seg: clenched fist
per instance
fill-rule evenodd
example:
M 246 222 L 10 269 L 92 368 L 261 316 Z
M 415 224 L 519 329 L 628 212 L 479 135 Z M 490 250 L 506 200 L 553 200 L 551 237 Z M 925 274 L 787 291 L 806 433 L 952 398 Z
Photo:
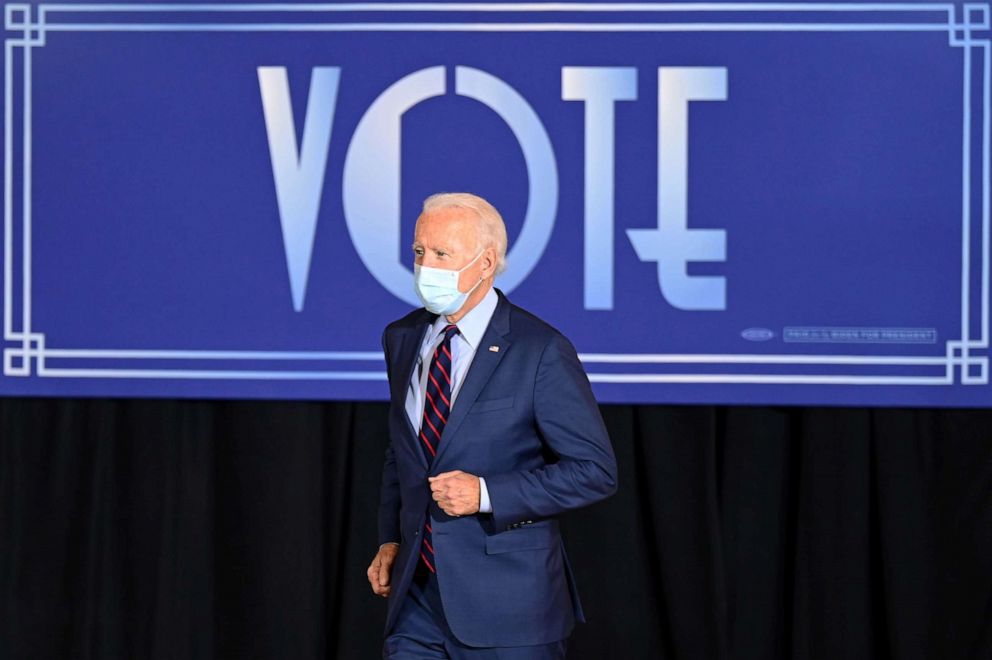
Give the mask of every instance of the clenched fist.
M 388 543 L 381 546 L 367 571 L 367 576 L 374 593 L 383 597 L 388 597 L 391 588 L 390 584 L 392 567 L 399 550 L 399 545 L 392 543 Z
M 429 478 L 433 498 L 444 512 L 451 516 L 473 515 L 479 511 L 480 503 L 480 482 L 477 476 L 457 470 L 456 471 L 446 472 Z

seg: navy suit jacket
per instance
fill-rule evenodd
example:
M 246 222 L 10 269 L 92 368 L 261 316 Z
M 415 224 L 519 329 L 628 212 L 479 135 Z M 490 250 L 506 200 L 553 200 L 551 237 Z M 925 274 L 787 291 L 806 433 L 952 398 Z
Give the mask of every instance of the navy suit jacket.
M 389 419 L 390 442 L 383 470 L 379 518 L 379 541 L 401 543 L 392 574 L 386 630 L 388 636 L 409 587 L 418 560 L 425 515 L 430 511 L 438 583 L 449 628 L 462 643 L 473 646 L 518 646 L 548 643 L 568 636 L 576 620 L 585 620 L 559 531 L 558 515 L 610 496 L 616 490 L 617 476 L 615 457 L 587 377 L 570 342 L 551 326 L 511 303 L 497 289 L 498 304 L 452 408 L 433 462 L 429 465 L 404 408 L 407 392 L 425 332 L 437 317 L 422 308 L 389 325 L 382 336 L 391 392 Z M 461 470 L 485 478 L 493 513 L 449 518 L 432 499 L 427 477 L 451 470 Z

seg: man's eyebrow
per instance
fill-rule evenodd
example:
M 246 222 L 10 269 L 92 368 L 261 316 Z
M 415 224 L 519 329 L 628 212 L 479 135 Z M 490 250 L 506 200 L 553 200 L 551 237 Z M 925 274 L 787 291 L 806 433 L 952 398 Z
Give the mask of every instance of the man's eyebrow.
M 414 241 L 411 247 L 413 250 L 420 249 L 429 250 L 435 252 L 443 252 L 448 254 L 455 255 L 456 254 L 454 250 L 445 245 L 435 246 L 429 247 L 418 241 Z

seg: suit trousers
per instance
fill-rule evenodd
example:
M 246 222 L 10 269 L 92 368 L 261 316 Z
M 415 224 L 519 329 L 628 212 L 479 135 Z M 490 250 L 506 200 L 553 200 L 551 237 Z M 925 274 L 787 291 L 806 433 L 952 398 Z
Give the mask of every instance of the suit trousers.
M 436 576 L 419 563 L 415 577 L 410 586 L 391 634 L 386 638 L 383 649 L 383 659 L 391 660 L 564 660 L 566 652 L 567 639 L 535 646 L 507 647 L 472 647 L 462 644 L 451 631 L 445 618 Z

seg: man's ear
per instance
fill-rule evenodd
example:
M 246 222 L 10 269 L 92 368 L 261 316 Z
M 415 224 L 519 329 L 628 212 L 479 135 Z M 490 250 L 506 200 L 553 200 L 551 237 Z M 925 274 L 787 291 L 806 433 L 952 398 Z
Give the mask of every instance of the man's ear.
M 485 262 L 484 267 L 487 274 L 486 278 L 494 276 L 497 262 L 495 248 L 489 247 L 484 250 L 483 258 Z

